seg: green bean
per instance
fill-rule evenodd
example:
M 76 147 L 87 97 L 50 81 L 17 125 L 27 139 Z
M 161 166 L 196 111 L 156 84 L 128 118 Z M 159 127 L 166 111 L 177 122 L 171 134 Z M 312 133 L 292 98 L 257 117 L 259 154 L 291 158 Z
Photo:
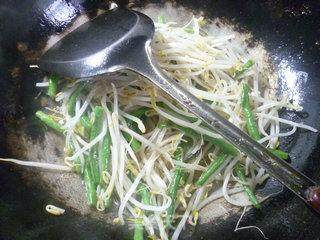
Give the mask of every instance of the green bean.
M 279 149 L 269 149 L 273 154 L 281 159 L 286 160 L 289 158 L 289 154 L 288 153 L 283 151 Z
M 194 29 L 191 27 L 186 27 L 185 26 L 184 31 L 191 34 L 194 34 Z
M 75 90 L 71 95 L 67 104 L 67 106 L 68 114 L 73 117 L 75 114 L 75 107 L 77 99 L 81 93 L 82 90 L 84 89 L 85 85 L 86 84 L 80 83 Z
M 203 139 L 208 142 L 212 143 L 217 146 L 224 152 L 230 155 L 234 156 L 238 155 L 238 150 L 230 144 L 223 140 L 224 139 L 219 139 L 215 138 L 205 135 L 203 135 Z M 193 129 L 185 127 L 183 127 L 174 123 L 170 121 L 168 125 L 181 131 L 186 135 L 190 137 L 196 137 L 200 139 L 200 134 L 193 130 Z
M 162 122 L 158 122 L 157 127 L 158 128 L 162 129 L 168 127 L 168 121 L 160 121 Z
M 96 185 L 98 185 L 100 182 L 99 160 L 99 150 L 98 145 L 100 144 L 96 143 L 90 150 L 90 160 L 89 162 L 93 177 Z M 91 129 L 90 136 L 90 141 L 92 141 L 101 133 L 103 121 L 103 114 L 104 112 L 102 107 L 98 106 L 97 105 L 94 109 L 94 121 Z
M 150 192 L 146 185 L 142 183 L 141 182 L 138 186 L 138 188 L 137 192 L 139 195 L 143 203 L 147 205 L 151 205 L 151 201 L 150 203 L 151 197 Z
M 249 86 L 246 84 L 243 85 L 242 100 L 242 108 L 245 115 L 246 120 L 246 124 L 247 130 L 251 138 L 252 138 L 257 141 L 261 139 L 261 137 L 256 123 L 254 119 L 253 113 L 251 109 L 249 97 Z M 288 159 L 289 155 L 285 152 L 281 150 L 277 149 L 269 149 L 273 154 L 280 158 L 284 160 Z
M 134 236 L 134 240 L 143 240 L 143 230 L 142 219 L 135 219 L 135 223 Z
M 251 109 L 249 97 L 249 87 L 247 84 L 243 84 L 242 99 L 241 101 L 242 109 L 244 113 L 246 120 L 246 126 L 248 133 L 250 136 L 252 138 L 257 141 L 260 139 L 260 134 L 256 123 L 254 119 L 253 113 Z
M 57 131 L 58 132 L 63 133 L 64 131 L 63 126 L 61 125 L 56 121 L 49 115 L 41 111 L 37 111 L 35 115 L 46 125 L 51 128 Z
M 254 61 L 250 59 L 240 68 L 241 69 L 235 71 L 234 76 L 236 78 L 237 78 L 245 72 L 247 71 L 254 65 Z
M 81 125 L 86 129 L 84 130 L 90 131 L 92 126 L 92 124 L 88 116 L 87 115 L 83 115 L 80 117 L 80 121 Z
M 80 175 L 81 173 L 81 165 L 80 160 L 81 159 L 77 158 L 74 164 L 73 169 L 76 174 Z
M 203 172 L 195 184 L 197 186 L 203 186 L 210 177 L 223 165 L 226 159 L 227 155 L 228 154 L 222 153 L 220 153 L 214 161 L 213 160 L 204 172 Z
M 51 74 L 49 77 L 49 86 L 47 91 L 47 95 L 52 98 L 54 98 L 55 97 L 57 93 L 58 83 L 58 76 L 54 74 Z
M 73 170 L 76 174 L 81 175 L 82 170 L 81 167 L 81 163 L 80 158 L 77 158 L 74 163 Z M 66 147 L 66 151 L 65 152 L 68 157 L 73 155 L 75 151 L 75 149 L 73 143 L 70 142 Z
M 130 145 L 132 149 L 134 152 L 138 152 L 140 150 L 141 146 L 141 142 L 134 138 L 129 134 L 125 132 L 123 132 L 123 135 L 127 142 L 131 144 Z
M 245 174 L 245 170 L 243 166 L 240 163 L 236 164 L 234 171 L 235 170 L 236 175 L 242 183 L 242 185 L 247 195 L 252 203 L 254 207 L 259 208 L 261 208 L 261 206 L 257 198 L 252 189 L 249 185 L 245 184 L 245 183 L 247 180 Z
M 238 150 L 230 144 L 225 141 L 222 139 L 215 138 L 205 135 L 203 135 L 203 139 L 206 141 L 210 142 L 220 147 L 222 151 L 231 155 L 234 156 L 238 155 Z M 200 138 L 201 135 L 194 130 L 190 128 L 181 126 L 169 120 L 168 120 L 161 123 L 160 127 L 164 127 L 166 126 L 175 128 L 181 131 L 186 135 L 192 138 Z M 186 121 L 190 122 L 194 122 L 198 120 L 198 118 L 194 117 L 184 116 L 180 114 L 175 113 L 169 106 L 162 102 L 157 103 L 157 105 L 162 108 L 163 108 L 172 115 L 174 115 Z M 201 126 L 204 128 L 209 131 L 213 131 L 208 127 L 210 126 Z
M 137 188 L 137 193 L 144 204 L 150 205 L 151 196 L 149 190 L 145 184 L 140 182 Z M 135 225 L 134 238 L 135 240 L 139 240 L 143 239 L 143 229 L 142 220 L 141 218 L 137 218 L 136 220 L 135 218 Z M 134 176 L 132 172 L 129 173 L 129 178 L 130 178 L 132 182 L 134 180 Z M 144 211 L 140 210 L 138 210 L 142 212 Z
M 163 24 L 167 21 L 165 21 L 165 17 L 163 15 L 159 15 L 161 16 L 158 16 L 158 22 Z
M 86 163 L 86 165 L 84 169 L 84 184 L 85 182 L 87 200 L 90 206 L 94 207 L 95 206 L 97 201 L 96 188 L 94 177 L 92 176 L 92 172 L 90 168 L 90 165 Z
M 166 225 L 170 227 L 173 220 L 173 217 L 175 208 L 175 204 L 177 196 L 178 189 L 180 184 L 180 182 L 183 176 L 183 172 L 184 172 L 181 167 L 177 166 L 174 171 L 174 174 L 171 182 L 168 188 L 168 195 L 171 199 L 172 200 L 171 204 L 167 210 L 167 214 Z M 181 147 L 178 147 L 173 156 L 173 158 L 177 161 L 182 161 L 183 155 L 183 151 Z
M 157 102 L 157 106 L 162 108 L 171 115 L 173 115 L 179 118 L 192 123 L 192 122 L 196 122 L 198 119 L 199 118 L 195 117 L 186 116 L 176 112 L 166 104 L 163 102 Z
M 102 162 L 101 169 L 103 171 L 108 171 L 109 165 L 110 156 L 111 152 L 111 138 L 109 132 L 107 132 L 103 140 L 102 144 L 102 148 L 100 153 L 101 157 L 102 158 L 100 158 Z M 101 176 L 100 183 L 102 186 L 104 183 L 104 182 Z

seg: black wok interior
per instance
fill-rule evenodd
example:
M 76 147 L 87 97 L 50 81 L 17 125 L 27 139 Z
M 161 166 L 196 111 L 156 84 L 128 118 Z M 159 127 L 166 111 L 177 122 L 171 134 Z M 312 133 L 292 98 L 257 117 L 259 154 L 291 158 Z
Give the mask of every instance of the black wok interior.
M 0 99 L 0 157 L 23 157 L 19 141 L 10 139 L 10 134 L 24 127 L 32 139 L 41 138 L 43 133 L 34 117 L 34 111 L 40 107 L 34 98 L 37 93 L 34 84 L 44 76 L 39 70 L 29 69 L 29 65 L 35 62 L 49 35 L 62 32 L 81 14 L 85 12 L 90 16 L 95 16 L 98 8 L 108 8 L 108 1 L 80 0 L 2 0 L 0 4 L 0 88 L 2 92 Z M 182 0 L 172 2 L 178 6 L 181 5 L 194 11 L 202 11 L 209 18 L 220 17 L 236 25 L 239 31 L 250 31 L 253 36 L 252 42 L 262 42 L 270 53 L 280 77 L 280 91 L 288 91 L 286 84 L 288 80 L 287 70 L 296 74 L 293 91 L 305 109 L 302 113 L 283 111 L 281 116 L 310 124 L 320 130 L 320 1 L 247 1 Z M 6 164 L 0 164 L 0 239 L 128 239 L 133 238 L 125 226 L 114 226 L 90 217 L 80 215 L 72 209 L 67 208 L 67 214 L 59 217 L 52 217 L 42 209 L 49 200 L 60 207 L 65 204 L 44 190 L 42 186 L 24 179 L 21 174 L 22 168 Z M 242 225 L 256 225 L 262 228 L 269 239 L 320 239 L 320 218 L 314 214 L 287 189 L 265 202 L 261 210 L 250 210 L 243 220 Z M 281 147 L 290 152 L 291 163 L 310 177 L 319 182 L 320 178 L 320 139 L 318 134 L 301 131 L 281 143 Z M 240 214 L 235 214 L 226 218 L 216 219 L 210 223 L 197 226 L 194 230 L 189 226 L 182 235 L 180 239 L 261 239 L 261 235 L 256 230 L 245 230 L 238 232 L 232 232 Z M 163 4 L 167 1 L 137 1 L 130 1 L 131 5 L 142 7 L 148 3 Z M 270 191 L 280 187 L 276 181 L 270 180 L 262 191 Z M 117 1 L 121 5 L 127 5 L 128 1 Z

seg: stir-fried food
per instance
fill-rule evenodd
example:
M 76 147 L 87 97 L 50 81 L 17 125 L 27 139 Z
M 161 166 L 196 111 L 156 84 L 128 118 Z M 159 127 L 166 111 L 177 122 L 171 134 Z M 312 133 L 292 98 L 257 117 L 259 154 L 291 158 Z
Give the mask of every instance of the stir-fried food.
M 269 177 L 267 173 L 223 139 L 204 123 L 142 77 L 131 72 L 123 72 L 92 79 L 60 79 L 55 75 L 51 75 L 40 86 L 48 86 L 47 95 L 57 104 L 35 114 L 44 124 L 65 137 L 65 165 L 81 176 L 85 186 L 88 204 L 100 211 L 108 211 L 112 205 L 117 205 L 117 217 L 115 223 L 135 222 L 134 239 L 143 239 L 144 235 L 156 239 L 177 239 L 186 223 L 193 225 L 197 224 L 200 209 L 210 202 L 224 197 L 227 202 L 240 207 L 252 206 L 260 209 L 263 198 L 255 194 L 255 189 Z M 215 31 L 206 26 L 203 18 L 192 18 L 188 24 L 182 27 L 172 22 L 167 22 L 162 15 L 156 23 L 156 33 L 152 46 L 153 54 L 164 71 L 197 97 L 208 104 L 228 120 L 245 131 L 255 140 L 269 148 L 273 153 L 283 159 L 288 159 L 288 154 L 279 149 L 279 137 L 292 135 L 299 128 L 317 131 L 311 127 L 280 118 L 278 112 L 282 107 L 301 111 L 301 107 L 291 104 L 285 96 L 276 97 L 276 81 L 269 75 L 258 51 L 249 50 L 244 43 L 235 34 Z M 290 132 L 280 132 L 280 123 L 292 126 Z M 105 78 L 113 80 L 111 85 Z

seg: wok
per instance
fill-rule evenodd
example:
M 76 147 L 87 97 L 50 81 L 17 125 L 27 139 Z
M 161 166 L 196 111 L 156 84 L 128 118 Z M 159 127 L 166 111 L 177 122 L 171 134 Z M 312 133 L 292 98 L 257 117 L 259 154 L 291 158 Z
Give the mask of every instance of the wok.
M 62 158 L 63 154 L 58 141 L 53 135 L 47 135 L 34 116 L 35 111 L 40 108 L 40 101 L 36 97 L 39 91 L 34 84 L 42 80 L 44 73 L 28 67 L 40 56 L 49 36 L 64 32 L 74 23 L 79 16 L 85 14 L 89 18 L 95 17 L 99 9 L 108 9 L 109 5 L 108 1 L 54 0 L 31 0 L 27 1 L 9 0 L 2 0 L 0 4 L 0 86 L 2 93 L 0 100 L 0 155 L 6 157 L 26 158 L 32 156 L 34 160 L 44 158 Z M 319 16 L 320 4 L 314 1 L 234 1 L 187 0 L 183 1 L 171 1 L 174 7 L 183 7 L 198 14 L 201 10 L 206 18 L 220 17 L 224 22 L 232 24 L 239 31 L 252 33 L 250 44 L 262 42 L 270 54 L 279 78 L 279 91 L 287 93 L 304 107 L 304 112 L 281 111 L 281 117 L 305 122 L 320 130 L 320 72 L 319 68 L 320 58 L 320 20 Z M 83 213 L 69 204 L 72 195 L 76 201 L 82 202 L 82 197 L 69 194 L 69 198 L 62 198 L 53 188 L 63 188 L 63 180 L 69 176 L 52 173 L 45 182 L 38 170 L 31 170 L 6 164 L 0 164 L 0 239 L 132 239 L 132 232 L 125 226 L 113 226 L 107 218 L 115 217 L 113 213 L 99 214 L 88 212 Z M 241 225 L 255 225 L 261 228 L 269 239 L 320 239 L 320 219 L 311 213 L 309 209 L 288 191 L 284 190 L 265 202 L 261 210 L 251 209 L 242 220 Z M 261 239 L 261 235 L 253 229 L 232 232 L 240 215 L 240 211 L 234 210 L 218 217 L 213 217 L 218 209 L 207 208 L 206 221 L 192 229 L 189 225 L 179 238 L 184 239 Z M 299 130 L 294 136 L 284 139 L 281 143 L 281 148 L 289 152 L 292 165 L 318 182 L 320 178 L 320 162 L 318 158 L 320 150 L 320 135 Z M 43 208 L 49 203 L 66 208 L 66 214 L 59 217 L 51 217 Z M 140 1 L 117 1 L 120 6 L 143 7 L 151 2 L 161 6 L 169 1 Z M 276 192 L 282 187 L 271 178 L 260 191 L 267 193 Z

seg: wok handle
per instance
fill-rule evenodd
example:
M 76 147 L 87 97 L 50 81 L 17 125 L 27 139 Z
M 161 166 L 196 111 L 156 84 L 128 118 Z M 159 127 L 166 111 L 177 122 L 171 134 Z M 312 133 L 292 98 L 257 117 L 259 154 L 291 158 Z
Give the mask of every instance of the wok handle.
M 145 51 L 141 51 L 135 55 L 134 61 L 130 61 L 126 67 L 144 76 L 177 101 L 195 115 L 212 127 L 212 129 L 237 148 L 248 156 L 261 167 L 267 170 L 268 173 L 275 178 L 294 193 L 308 205 L 320 213 L 320 189 L 315 182 L 300 172 L 296 170 L 290 165 L 273 154 L 263 146 L 255 141 L 244 132 L 227 120 L 222 117 L 211 108 L 186 90 L 175 81 L 164 74 L 157 65 L 156 61 L 153 59 L 149 42 L 147 42 L 145 46 Z

